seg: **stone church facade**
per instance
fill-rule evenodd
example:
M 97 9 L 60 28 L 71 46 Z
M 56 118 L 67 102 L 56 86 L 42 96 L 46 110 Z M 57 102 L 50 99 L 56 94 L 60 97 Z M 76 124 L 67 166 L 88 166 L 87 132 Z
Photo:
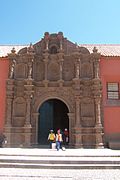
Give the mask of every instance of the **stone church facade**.
M 7 80 L 6 91 L 6 107 L 5 132 L 8 139 L 8 146 L 13 147 L 21 146 L 26 147 L 32 146 L 40 144 L 41 132 L 45 133 L 45 127 L 48 132 L 50 128 L 68 128 L 69 132 L 69 145 L 73 147 L 84 148 L 99 148 L 103 147 L 103 140 L 104 134 L 101 103 L 102 103 L 102 87 L 99 75 L 99 65 L 100 55 L 95 47 L 92 53 L 90 53 L 87 48 L 78 46 L 78 45 L 71 42 L 64 37 L 62 32 L 55 34 L 50 34 L 46 32 L 43 38 L 38 43 L 22 49 L 16 54 L 14 48 L 8 56 L 10 60 L 9 77 Z M 50 106 L 51 101 L 54 105 L 50 122 L 46 110 L 43 106 L 47 107 L 47 101 Z M 62 114 L 65 108 L 67 109 L 62 118 Z M 40 115 L 45 111 L 44 115 Z M 48 119 L 46 122 L 46 116 Z M 55 106 L 56 103 L 59 104 Z

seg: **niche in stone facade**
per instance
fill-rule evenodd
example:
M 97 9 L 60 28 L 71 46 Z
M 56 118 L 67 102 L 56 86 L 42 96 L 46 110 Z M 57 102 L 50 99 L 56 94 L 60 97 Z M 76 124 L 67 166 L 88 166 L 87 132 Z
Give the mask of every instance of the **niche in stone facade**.
M 56 54 L 57 52 L 57 47 L 56 46 L 52 46 L 50 49 L 50 54 Z
M 94 107 L 94 103 L 81 103 L 81 123 L 83 127 L 94 127 L 95 123 L 95 116 Z
M 19 97 L 15 99 L 13 103 L 13 126 L 15 126 L 20 127 L 24 125 L 24 123 L 26 112 L 26 103 L 24 99 L 25 98 Z
M 44 68 L 45 70 L 44 66 L 44 62 L 40 61 L 41 62 L 37 62 L 35 63 L 34 72 L 34 77 L 36 81 L 40 81 L 44 80 L 44 73 L 45 75 Z
M 74 62 L 70 59 L 65 59 L 63 65 L 63 78 L 65 81 L 69 81 L 73 79 L 75 77 L 74 73 L 75 69 L 74 66 Z
M 15 68 L 15 79 L 23 79 L 27 78 L 27 65 L 23 63 L 19 64 L 17 64 Z
M 88 63 L 90 62 L 84 62 L 86 63 L 82 63 L 81 66 L 81 78 L 92 78 L 93 71 L 92 68 L 92 64 Z
M 91 103 L 86 103 L 88 102 L 84 103 L 81 103 L 81 116 L 94 116 L 94 105 L 91 101 Z
M 56 62 L 50 62 L 48 65 L 48 80 L 52 81 L 56 81 L 59 80 L 60 76 L 60 71 L 59 64 Z
M 15 99 L 13 104 L 14 106 L 14 111 L 13 115 L 16 117 L 24 117 L 26 113 L 26 103 L 24 99 L 25 98 L 19 97 Z

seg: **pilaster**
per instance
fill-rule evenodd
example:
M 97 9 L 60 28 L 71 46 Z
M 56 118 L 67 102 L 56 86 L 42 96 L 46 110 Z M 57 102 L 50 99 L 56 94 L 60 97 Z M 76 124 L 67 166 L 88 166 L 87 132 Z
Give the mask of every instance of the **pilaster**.
M 75 99 L 75 111 L 76 109 L 75 117 L 75 121 L 76 119 L 75 124 L 75 129 L 74 127 L 75 134 L 75 147 L 78 148 L 78 147 L 81 148 L 83 147 L 82 138 L 82 132 L 81 119 L 80 120 L 81 116 L 80 113 L 81 115 L 80 110 L 80 96 L 76 96 Z
M 96 148 L 103 148 L 104 147 L 103 144 L 103 128 L 101 120 L 101 111 L 100 104 L 101 100 L 100 97 L 96 97 L 95 100 L 96 115 L 96 123 L 95 127 L 96 131 Z
M 48 81 L 48 76 L 47 78 L 48 70 L 48 60 L 49 54 L 50 53 L 46 52 L 43 54 L 44 58 L 45 70 L 45 76 L 44 74 L 45 78 L 45 79 L 43 80 Z
M 29 79 L 28 78 L 25 82 L 24 88 L 24 92 L 26 100 L 27 109 L 26 110 L 26 117 L 24 126 L 27 127 L 31 127 L 31 102 L 33 97 L 34 91 L 34 85 L 32 83 L 33 81 Z
M 102 127 L 101 118 L 101 107 L 100 106 L 101 102 L 101 98 L 99 97 L 95 97 L 95 102 L 96 116 L 96 127 Z
M 25 122 L 24 127 L 31 127 L 31 98 L 29 95 L 26 100 L 26 107 L 27 105 L 26 112 L 26 118 Z
M 68 113 L 69 119 L 69 145 L 75 144 L 74 143 L 73 135 L 71 134 L 73 134 L 72 130 L 74 126 L 75 122 L 75 114 L 73 113 Z
M 80 53 L 79 52 L 75 52 L 73 55 L 73 56 L 75 59 L 75 78 L 73 80 L 74 84 L 74 88 L 77 90 L 81 89 L 80 88 L 80 63 L 81 65 L 80 57 Z
M 11 127 L 12 123 L 11 119 L 12 121 L 12 109 L 13 99 L 9 98 L 8 97 L 6 101 L 8 102 L 6 102 L 7 106 L 6 117 L 5 126 L 7 127 Z
M 62 51 L 62 48 L 58 54 L 59 62 L 60 72 L 59 70 L 60 74 L 60 79 L 58 81 L 60 87 L 62 87 L 64 82 L 63 77 L 63 61 L 64 63 L 63 55 L 64 55 Z
M 6 95 L 6 115 L 5 124 L 4 131 L 7 138 L 8 144 L 7 142 L 7 146 L 10 146 L 11 142 L 11 136 L 12 120 L 12 114 L 13 108 L 12 110 L 13 106 L 14 90 L 14 81 L 13 79 L 9 79 L 7 80 Z
M 26 80 L 25 81 L 24 89 L 24 93 L 26 100 L 26 116 L 24 124 L 24 137 L 25 135 L 24 139 L 25 137 L 24 145 L 28 147 L 31 145 L 31 141 L 32 137 L 31 138 L 32 133 L 31 118 L 31 109 L 32 111 L 31 106 L 31 102 L 33 98 L 34 91 L 34 87 L 32 79 L 28 79 Z
M 77 96 L 75 98 L 75 107 L 76 111 L 75 116 L 76 118 L 75 127 L 81 127 L 80 116 L 80 98 L 81 97 Z
M 38 144 L 38 121 L 39 113 L 33 113 L 32 115 L 35 126 L 35 128 L 34 126 L 35 130 L 34 133 L 35 131 L 34 136 L 34 141 L 35 139 L 34 143 L 37 144 Z

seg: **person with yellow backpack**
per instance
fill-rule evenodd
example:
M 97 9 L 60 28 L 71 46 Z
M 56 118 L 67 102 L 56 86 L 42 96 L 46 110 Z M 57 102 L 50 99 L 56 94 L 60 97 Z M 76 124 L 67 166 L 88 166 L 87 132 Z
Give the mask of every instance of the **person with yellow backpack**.
M 55 135 L 53 131 L 54 130 L 50 130 L 50 132 L 48 136 L 48 140 L 50 143 L 50 149 L 52 149 L 52 143 L 55 142 Z

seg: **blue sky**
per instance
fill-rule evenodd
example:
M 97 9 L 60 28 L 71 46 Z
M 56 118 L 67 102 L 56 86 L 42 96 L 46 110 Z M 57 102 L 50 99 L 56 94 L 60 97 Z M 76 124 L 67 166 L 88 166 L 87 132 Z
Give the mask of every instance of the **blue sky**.
M 44 32 L 48 32 L 53 33 L 61 31 L 63 32 L 65 37 L 73 42 L 76 42 L 80 44 L 120 44 L 120 0 L 60 0 L 0 0 L 0 44 L 21 44 L 29 44 L 30 42 L 34 43 L 40 40 L 43 36 Z

